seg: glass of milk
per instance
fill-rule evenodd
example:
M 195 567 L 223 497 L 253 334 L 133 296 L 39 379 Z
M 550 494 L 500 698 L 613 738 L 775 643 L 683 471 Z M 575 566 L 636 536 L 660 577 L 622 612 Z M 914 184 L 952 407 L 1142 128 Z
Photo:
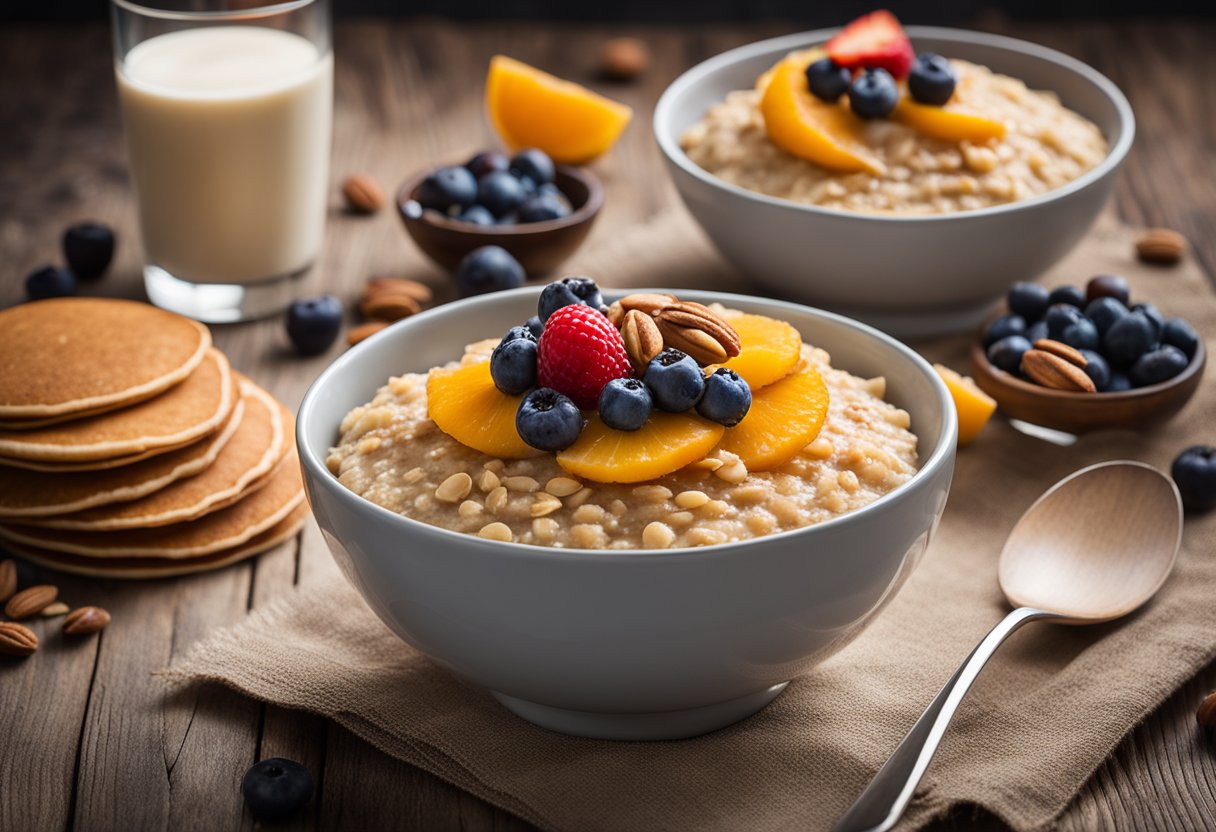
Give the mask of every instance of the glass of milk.
M 268 4 L 252 0 L 112 0 L 116 76 L 145 255 L 144 277 L 148 297 L 157 305 L 207 322 L 230 322 L 271 315 L 284 309 L 296 295 L 301 278 L 316 261 L 321 251 L 327 202 L 333 102 L 333 71 L 329 0 L 298 0 Z

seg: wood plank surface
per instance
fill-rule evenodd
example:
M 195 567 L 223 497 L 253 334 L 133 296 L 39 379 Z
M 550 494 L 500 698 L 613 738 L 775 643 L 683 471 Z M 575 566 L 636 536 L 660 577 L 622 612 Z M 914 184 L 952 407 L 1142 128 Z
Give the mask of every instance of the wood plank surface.
M 327 720 L 255 703 L 220 688 L 169 691 L 150 675 L 204 634 L 335 568 L 312 524 L 296 539 L 257 560 L 209 575 L 136 584 L 50 575 L 70 604 L 96 603 L 111 609 L 115 621 L 99 638 L 69 643 L 57 634 L 56 622 L 35 622 L 45 647 L 29 661 L 0 661 L 0 831 L 252 828 L 239 794 L 240 776 L 256 759 L 280 755 L 303 761 L 315 775 L 315 798 L 287 829 L 523 830 L 527 825 L 410 766 L 387 757 Z M 650 110 L 665 85 L 689 65 L 727 48 L 790 29 L 778 25 L 638 27 L 519 23 L 501 25 L 411 21 L 343 21 L 336 31 L 337 78 L 333 181 L 354 170 L 372 173 L 389 189 L 415 169 L 439 160 L 457 160 L 493 142 L 480 101 L 486 59 L 500 51 L 579 80 L 591 81 L 597 46 L 610 35 L 639 34 L 653 47 L 653 69 L 634 86 L 597 86 L 635 107 L 635 122 L 610 158 L 596 166 L 609 194 L 596 234 L 608 236 L 677 202 L 650 134 Z M 103 26 L 28 26 L 0 30 L 0 306 L 21 301 L 23 277 L 36 266 L 58 259 L 58 237 L 69 222 L 95 218 L 119 229 L 119 255 L 108 278 L 83 288 L 89 294 L 141 297 L 138 237 L 112 77 L 109 33 Z M 1107 74 L 1126 91 L 1139 118 L 1137 141 L 1117 187 L 1113 208 L 1128 222 L 1172 226 L 1188 235 L 1206 272 L 1216 275 L 1216 177 L 1211 176 L 1216 134 L 1216 24 L 1201 21 L 1028 24 L 985 18 L 976 27 L 1027 37 L 1073 54 Z M 1194 728 L 1194 707 L 1216 681 L 1215 666 L 1207 668 L 1132 733 L 1080 794 L 1059 825 L 1066 830 L 1105 828 L 1185 830 L 1216 826 L 1216 771 L 1211 746 Z M 310 277 L 309 290 L 331 291 L 350 302 L 366 277 L 385 273 L 426 280 L 443 299 L 452 295 L 444 277 L 412 247 L 389 210 L 367 219 L 343 214 L 335 192 L 323 259 Z M 217 342 L 239 367 L 292 406 L 340 346 L 321 358 L 299 359 L 290 352 L 279 321 L 215 328 Z M 963 813 L 946 827 L 992 826 L 994 821 Z

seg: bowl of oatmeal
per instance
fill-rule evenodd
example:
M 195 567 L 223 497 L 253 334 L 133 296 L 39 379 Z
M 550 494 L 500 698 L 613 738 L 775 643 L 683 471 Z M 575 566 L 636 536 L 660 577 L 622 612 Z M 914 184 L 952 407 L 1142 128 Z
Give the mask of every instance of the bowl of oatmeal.
M 775 294 L 853 315 L 902 336 L 928 335 L 976 326 L 1010 283 L 1038 275 L 1076 245 L 1106 203 L 1118 168 L 1132 143 L 1135 117 L 1118 87 L 1092 68 L 1060 52 L 1010 38 L 955 29 L 908 27 L 914 50 L 948 57 L 971 112 L 1001 126 L 1001 135 L 941 138 L 893 117 L 862 121 L 845 112 L 840 121 L 867 167 L 851 171 L 833 170 L 781 149 L 769 137 L 756 80 L 787 58 L 823 46 L 837 30 L 821 30 L 765 40 L 723 53 L 688 70 L 667 88 L 654 111 L 654 131 L 682 201 L 724 256 Z
M 704 449 L 682 468 L 648 479 L 603 476 L 552 453 L 490 455 L 457 440 L 438 398 L 442 381 L 477 373 L 500 335 L 536 313 L 538 289 L 526 288 L 452 303 L 401 322 L 344 354 L 317 379 L 300 406 L 297 436 L 310 504 L 337 563 L 375 612 L 405 641 L 448 669 L 487 689 L 510 711 L 546 728 L 586 736 L 627 739 L 677 738 L 704 733 L 750 715 L 776 697 L 790 681 L 845 646 L 890 601 L 922 556 L 944 508 L 953 468 L 957 423 L 950 395 L 932 368 L 901 342 L 848 318 L 793 304 L 726 294 L 683 292 L 679 295 L 736 322 L 747 343 L 746 315 L 780 321 L 800 335 L 796 364 L 783 379 L 759 391 L 743 426 L 777 398 L 772 391 L 812 374 L 823 382 L 821 423 L 812 442 L 787 452 L 780 464 L 742 464 L 754 451 L 722 442 Z M 481 412 L 471 393 L 465 411 Z M 803 417 L 796 399 L 790 422 Z

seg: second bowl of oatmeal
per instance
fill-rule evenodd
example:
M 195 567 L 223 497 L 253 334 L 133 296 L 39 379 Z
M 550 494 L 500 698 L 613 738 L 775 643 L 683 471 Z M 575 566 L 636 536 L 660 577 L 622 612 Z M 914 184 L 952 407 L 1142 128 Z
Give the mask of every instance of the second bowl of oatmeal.
M 511 711 L 542 726 L 567 733 L 618 739 L 669 739 L 704 733 L 750 715 L 776 697 L 791 679 L 809 670 L 855 638 L 897 592 L 924 552 L 945 505 L 953 468 L 957 423 L 950 395 L 932 368 L 916 353 L 888 336 L 847 318 L 792 304 L 734 295 L 682 291 L 681 299 L 716 305 L 727 317 L 747 312 L 788 322 L 802 336 L 801 367 L 816 367 L 832 397 L 818 438 L 785 464 L 759 475 L 740 468 L 736 458 L 711 450 L 706 466 L 691 465 L 652 481 L 611 484 L 571 476 L 548 454 L 519 459 L 495 458 L 456 441 L 428 418 L 427 379 L 484 363 L 486 343 L 537 313 L 538 288 L 526 288 L 452 303 L 401 322 L 339 357 L 316 381 L 300 406 L 297 435 L 308 496 L 324 537 L 345 575 L 393 632 L 444 667 L 488 689 Z M 658 537 L 645 531 L 658 525 L 668 532 Z
M 864 124 L 863 138 L 880 160 L 886 172 L 839 175 L 778 149 L 767 137 L 755 87 L 757 78 L 787 55 L 825 44 L 837 30 L 821 30 L 765 40 L 726 52 L 689 69 L 666 89 L 655 110 L 654 133 L 685 205 L 725 257 L 776 294 L 853 315 L 902 336 L 928 335 L 976 326 L 1012 281 L 1035 278 L 1074 247 L 1104 206 L 1134 135 L 1134 114 L 1119 89 L 1097 71 L 1060 52 L 1015 39 L 969 31 L 927 27 L 907 27 L 916 52 L 936 52 L 952 60 L 1007 129 L 1004 139 L 981 142 L 949 142 L 919 135 L 904 125 L 881 119 Z

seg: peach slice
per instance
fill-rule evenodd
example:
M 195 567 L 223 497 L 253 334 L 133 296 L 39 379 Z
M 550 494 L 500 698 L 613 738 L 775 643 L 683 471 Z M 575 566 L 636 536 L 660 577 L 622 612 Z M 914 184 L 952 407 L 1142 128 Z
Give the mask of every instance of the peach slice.
M 430 372 L 427 382 L 427 396 L 428 414 L 441 430 L 463 445 L 498 458 L 524 458 L 537 456 L 540 452 L 525 443 L 516 431 L 515 418 L 522 396 L 507 396 L 496 388 L 490 374 L 489 361 L 448 369 L 435 369 Z
M 725 428 L 692 414 L 655 411 L 643 427 L 636 431 L 621 431 L 608 428 L 597 415 L 593 415 L 575 444 L 556 455 L 559 465 L 571 474 L 591 481 L 609 483 L 631 483 L 651 480 L 673 472 L 704 458 L 722 438 Z
M 790 460 L 818 436 L 828 414 L 829 392 L 818 371 L 812 365 L 804 364 L 799 371 L 755 392 L 751 409 L 739 425 L 727 430 L 718 448 L 737 454 L 750 470 L 767 470 L 781 465 Z
M 785 377 L 796 369 L 801 357 L 802 340 L 798 331 L 790 323 L 759 315 L 744 314 L 730 317 L 728 321 L 739 336 L 741 343 L 740 353 L 723 364 L 705 368 L 709 374 L 719 366 L 734 370 L 756 391 Z
M 895 121 L 903 124 L 925 135 L 947 141 L 957 142 L 966 141 L 981 143 L 1004 137 L 1006 130 L 1005 123 L 980 115 L 980 107 L 974 104 L 973 82 L 965 69 L 959 69 L 960 74 L 954 94 L 945 105 L 937 106 L 918 103 L 910 97 L 904 84 L 899 103 L 890 117 Z
M 958 444 L 962 446 L 972 443 L 997 409 L 997 402 L 981 390 L 972 380 L 941 364 L 933 364 L 934 368 L 945 383 L 952 396 L 958 416 Z

